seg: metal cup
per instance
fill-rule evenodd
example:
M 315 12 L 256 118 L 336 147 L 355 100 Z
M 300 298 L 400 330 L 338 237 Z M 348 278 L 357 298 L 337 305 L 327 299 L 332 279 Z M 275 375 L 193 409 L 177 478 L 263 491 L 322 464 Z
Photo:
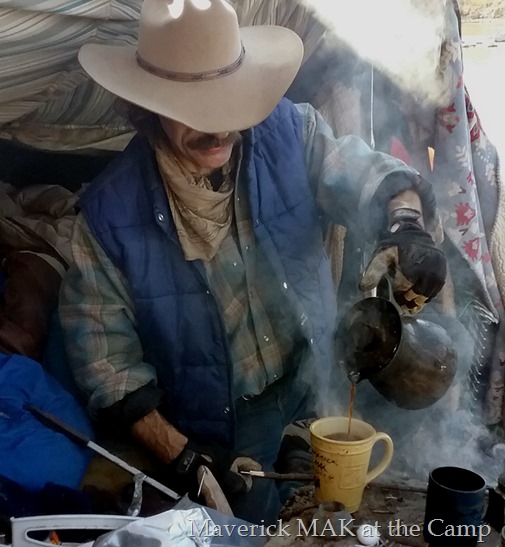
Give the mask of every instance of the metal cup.
M 424 537 L 431 547 L 435 546 L 450 547 L 474 547 L 478 541 L 482 542 L 482 535 L 487 536 L 489 532 L 489 526 L 483 523 L 483 517 L 485 513 L 487 488 L 484 478 L 470 470 L 457 467 L 440 467 L 431 471 L 428 484 L 424 525 L 423 529 Z

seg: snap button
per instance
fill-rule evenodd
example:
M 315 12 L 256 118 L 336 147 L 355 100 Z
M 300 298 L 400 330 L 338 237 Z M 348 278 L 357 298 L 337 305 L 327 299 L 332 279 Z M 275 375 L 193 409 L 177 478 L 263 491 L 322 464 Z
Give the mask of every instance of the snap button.
M 227 406 L 224 409 L 224 414 L 229 414 L 231 409 L 229 408 L 231 407 Z
M 158 220 L 161 222 L 163 222 L 165 219 L 164 215 L 162 214 L 164 213 L 159 212 L 157 216 Z

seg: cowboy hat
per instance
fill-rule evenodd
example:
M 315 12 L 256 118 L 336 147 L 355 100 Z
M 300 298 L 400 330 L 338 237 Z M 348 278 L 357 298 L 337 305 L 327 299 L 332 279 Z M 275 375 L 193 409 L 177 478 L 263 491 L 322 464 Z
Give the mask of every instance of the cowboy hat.
M 303 45 L 299 37 L 289 29 L 276 26 L 256 26 L 239 28 L 236 12 L 225 0 L 145 0 L 140 14 L 138 46 L 117 46 L 97 44 L 85 44 L 79 52 L 79 61 L 88 74 L 99 84 L 115 95 L 164 117 L 173 119 L 199 131 L 213 133 L 241 130 L 257 125 L 270 114 L 291 84 L 300 66 L 303 54 Z

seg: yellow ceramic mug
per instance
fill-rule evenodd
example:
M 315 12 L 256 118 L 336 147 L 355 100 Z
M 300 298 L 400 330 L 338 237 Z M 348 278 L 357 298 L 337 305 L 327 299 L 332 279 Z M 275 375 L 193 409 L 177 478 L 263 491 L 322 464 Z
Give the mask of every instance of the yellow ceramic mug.
M 349 419 L 345 417 L 328 417 L 317 420 L 311 424 L 310 429 L 314 469 L 316 480 L 316 496 L 319 501 L 332 501 L 342 503 L 350 513 L 355 512 L 359 507 L 365 486 L 379 475 L 386 470 L 392 458 L 393 452 L 393 443 L 390 437 L 385 433 L 378 433 L 371 425 L 359 420 L 353 419 L 351 423 L 351 436 L 357 440 L 344 440 L 331 438 L 346 436 L 348 429 Z M 372 449 L 375 443 L 380 440 L 385 441 L 385 453 L 379 464 L 372 470 L 368 470 Z

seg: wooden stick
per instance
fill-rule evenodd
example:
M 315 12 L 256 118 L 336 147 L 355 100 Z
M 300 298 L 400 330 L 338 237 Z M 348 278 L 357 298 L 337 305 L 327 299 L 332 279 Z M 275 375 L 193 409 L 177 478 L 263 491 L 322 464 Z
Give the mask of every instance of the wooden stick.
M 395 483 L 387 484 L 381 482 L 377 482 L 376 486 L 382 489 L 395 490 L 409 492 L 426 494 L 427 490 L 427 485 L 426 487 L 422 486 L 410 486 L 408 485 Z
M 261 478 L 279 480 L 307 481 L 314 481 L 315 479 L 314 475 L 302 473 L 278 473 L 274 472 L 254 471 L 240 471 L 241 474 L 248 475 L 257 478 Z

